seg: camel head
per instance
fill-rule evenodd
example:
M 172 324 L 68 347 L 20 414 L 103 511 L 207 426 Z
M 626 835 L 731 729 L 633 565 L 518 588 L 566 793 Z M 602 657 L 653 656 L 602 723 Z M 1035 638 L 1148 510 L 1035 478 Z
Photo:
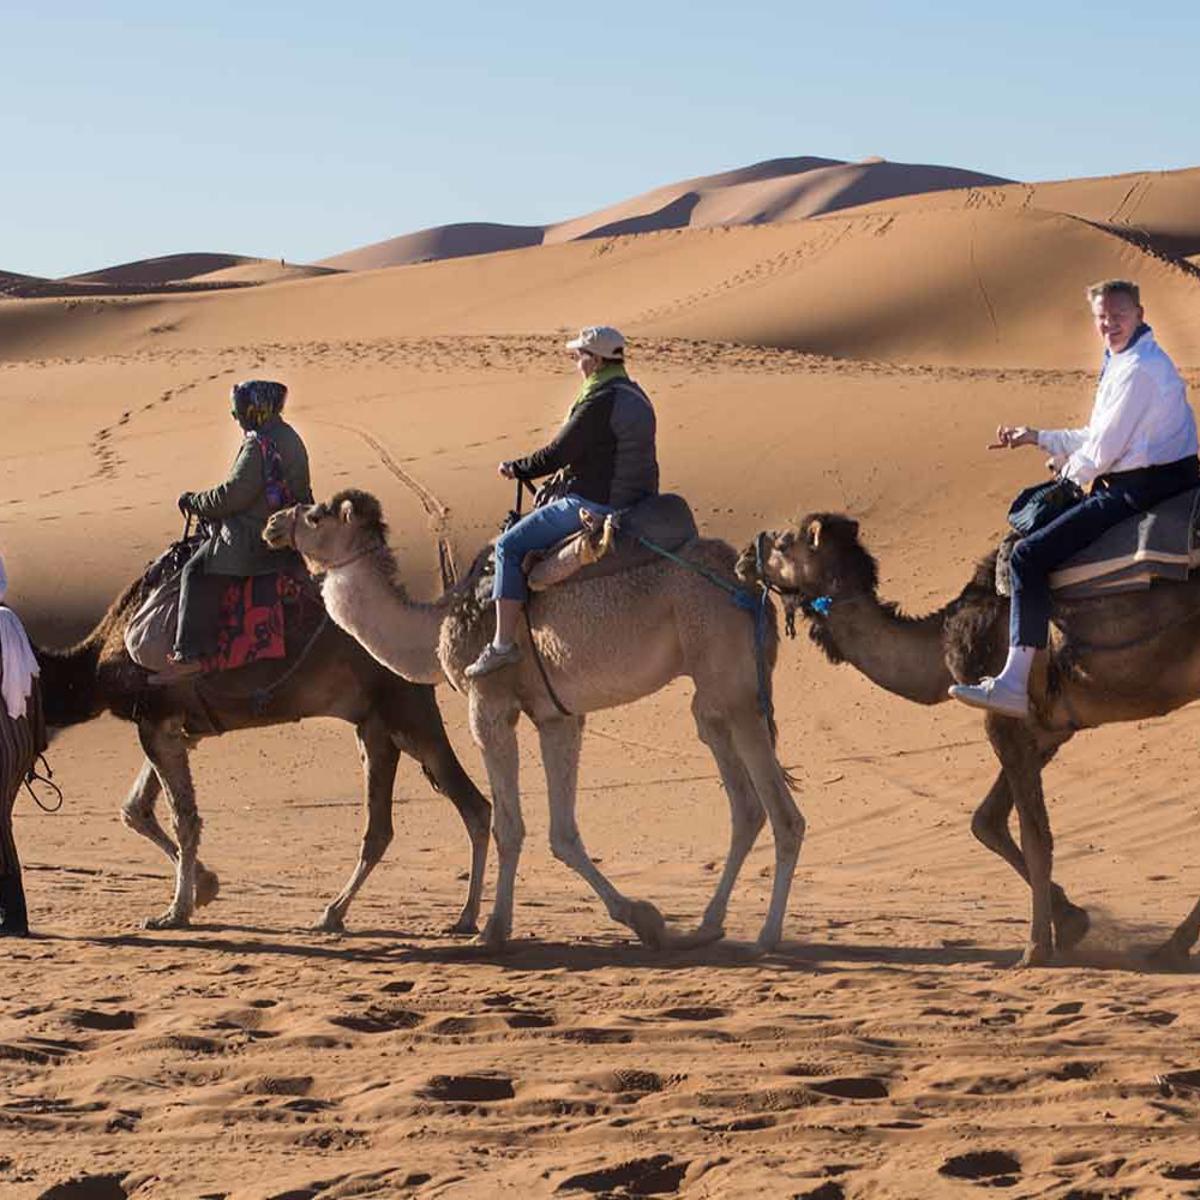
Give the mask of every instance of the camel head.
M 842 514 L 811 513 L 784 531 L 764 531 L 740 554 L 735 571 L 743 584 L 763 585 L 779 593 L 783 599 L 789 633 L 794 633 L 794 616 L 797 609 L 808 619 L 810 635 L 837 662 L 823 618 L 838 600 L 864 594 L 875 595 L 878 575 L 875 561 L 858 539 L 858 522 Z
M 262 535 L 265 542 L 274 549 L 289 547 L 301 553 L 311 571 L 319 573 L 347 563 L 387 545 L 387 530 L 379 501 L 373 496 L 357 489 L 345 489 L 337 493 L 326 503 L 306 506 L 298 505 L 278 511 L 270 517 Z
M 795 525 L 782 531 L 765 531 L 741 553 L 737 565 L 737 574 L 744 583 L 764 582 L 787 597 L 796 597 L 801 607 L 821 597 L 837 598 L 866 592 L 873 594 L 877 585 L 877 565 L 858 539 L 858 522 L 842 514 L 814 513 L 806 516 Z

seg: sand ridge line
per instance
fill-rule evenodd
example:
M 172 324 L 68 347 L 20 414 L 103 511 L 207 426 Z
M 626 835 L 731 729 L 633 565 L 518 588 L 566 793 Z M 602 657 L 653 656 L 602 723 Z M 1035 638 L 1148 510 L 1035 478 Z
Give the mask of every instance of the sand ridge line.
M 442 335 L 333 341 L 263 342 L 206 349 L 189 348 L 155 349 L 91 358 L 38 358 L 0 365 L 12 368 L 106 365 L 144 365 L 215 359 L 260 360 L 267 355 L 282 365 L 331 366 L 345 361 L 359 365 L 382 364 L 418 370 L 501 370 L 522 373 L 544 368 L 557 375 L 564 374 L 563 332 L 552 334 Z M 873 359 L 840 358 L 797 349 L 723 340 L 676 337 L 643 337 L 630 334 L 631 363 L 649 368 L 690 371 L 698 365 L 749 374 L 783 374 L 793 371 L 822 374 L 1007 381 L 1023 385 L 1068 384 L 1091 385 L 1096 375 L 1091 369 L 963 366 L 897 363 Z M 1180 369 L 1191 384 L 1200 384 L 1200 368 Z

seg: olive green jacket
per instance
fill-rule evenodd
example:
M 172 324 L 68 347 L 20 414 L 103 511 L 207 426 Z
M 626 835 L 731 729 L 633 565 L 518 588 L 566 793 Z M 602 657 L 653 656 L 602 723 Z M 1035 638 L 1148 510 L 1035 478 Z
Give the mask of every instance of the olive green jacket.
M 290 550 L 272 551 L 262 540 L 261 535 L 272 510 L 268 504 L 264 459 L 255 434 L 247 434 L 226 481 L 214 488 L 193 494 L 190 505 L 191 510 L 217 527 L 206 547 L 205 574 L 247 576 L 268 574 L 283 569 L 294 557 Z M 275 442 L 283 469 L 283 479 L 299 503 L 313 503 L 307 452 L 302 440 L 292 427 L 278 417 L 265 424 L 260 433 Z

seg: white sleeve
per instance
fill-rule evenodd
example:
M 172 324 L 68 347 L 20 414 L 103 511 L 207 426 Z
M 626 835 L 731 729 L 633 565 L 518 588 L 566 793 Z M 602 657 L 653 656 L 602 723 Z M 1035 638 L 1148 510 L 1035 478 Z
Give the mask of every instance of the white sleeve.
M 1083 444 L 1071 453 L 1064 467 L 1064 473 L 1081 486 L 1087 486 L 1110 469 L 1125 452 L 1139 423 L 1156 400 L 1157 388 L 1150 371 L 1135 369 L 1117 385 L 1119 390 L 1100 418 L 1094 417 Z
M 1085 443 L 1088 432 L 1087 428 L 1075 429 L 1039 430 L 1037 444 L 1040 449 L 1046 452 L 1053 458 L 1056 468 L 1061 468 L 1072 453 L 1080 449 Z

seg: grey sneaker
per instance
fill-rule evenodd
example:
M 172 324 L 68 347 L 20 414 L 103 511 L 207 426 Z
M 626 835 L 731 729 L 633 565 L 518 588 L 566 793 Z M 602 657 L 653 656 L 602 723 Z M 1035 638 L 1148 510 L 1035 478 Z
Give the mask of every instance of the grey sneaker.
M 969 706 L 994 712 L 1011 718 L 1024 719 L 1029 716 L 1029 705 L 1027 693 L 1012 688 L 991 677 L 985 677 L 976 685 L 954 685 L 949 688 L 949 695 Z
M 520 650 L 514 643 L 503 649 L 499 648 L 493 643 L 489 643 L 474 662 L 463 672 L 467 678 L 475 678 L 489 674 L 503 667 L 517 662 L 520 657 Z

